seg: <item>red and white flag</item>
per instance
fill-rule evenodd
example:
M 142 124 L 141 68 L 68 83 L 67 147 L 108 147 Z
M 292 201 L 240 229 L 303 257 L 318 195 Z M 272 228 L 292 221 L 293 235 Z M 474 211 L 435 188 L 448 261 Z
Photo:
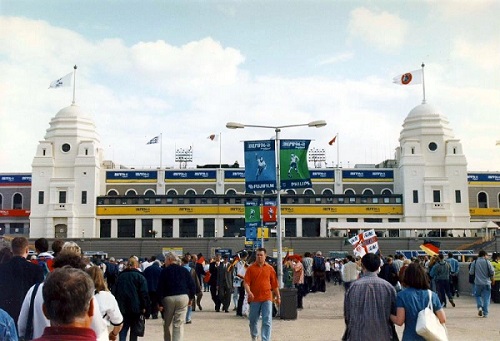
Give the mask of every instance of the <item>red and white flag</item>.
M 422 84 L 423 80 L 423 74 L 422 69 L 418 69 L 420 70 L 416 70 L 400 75 L 399 75 L 393 78 L 393 83 L 401 85 L 409 85 Z
M 378 242 L 378 238 L 374 230 L 375 229 L 370 229 L 355 236 L 349 239 L 349 242 L 354 246 L 353 253 L 357 256 L 363 257 L 362 256 L 367 253 L 376 253 L 379 251 Z

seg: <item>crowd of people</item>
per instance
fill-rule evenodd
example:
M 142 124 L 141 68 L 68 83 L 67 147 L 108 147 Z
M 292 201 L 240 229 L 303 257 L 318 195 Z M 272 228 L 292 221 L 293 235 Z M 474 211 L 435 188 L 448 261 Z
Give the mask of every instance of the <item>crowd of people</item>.
M 47 239 L 41 238 L 35 242 L 36 256 L 30 258 L 28 240 L 22 236 L 12 239 L 10 248 L 0 249 L 0 340 L 122 340 L 136 340 L 145 334 L 145 319 L 164 319 L 164 340 L 183 341 L 184 325 L 192 323 L 195 310 L 203 310 L 201 298 L 209 293 L 216 312 L 230 313 L 232 304 L 234 314 L 249 319 L 249 332 L 252 340 L 270 341 L 272 332 L 272 319 L 279 310 L 281 295 L 275 264 L 263 247 L 251 253 L 242 250 L 235 255 L 217 253 L 206 259 L 202 253 L 178 255 L 169 252 L 162 260 L 153 257 L 144 260 L 132 255 L 128 260 L 85 258 L 77 243 L 54 240 L 50 253 Z M 345 288 L 344 315 L 347 326 L 342 340 L 358 340 L 362 339 L 397 340 L 394 325 L 405 326 L 402 340 L 421 340 L 415 330 L 418 312 L 427 306 L 430 300 L 435 313 L 441 323 L 447 321 L 444 309 L 449 302 L 455 308 L 454 296 L 459 297 L 458 284 L 459 263 L 450 255 L 406 259 L 401 255 L 383 257 L 375 254 L 367 254 L 361 258 L 348 255 L 343 259 L 328 259 L 319 252 L 286 255 L 283 260 L 283 288 L 296 288 L 297 309 L 303 309 L 305 296 L 326 291 L 328 282 Z M 486 252 L 481 251 L 469 270 L 473 282 L 479 316 L 488 317 L 492 283 L 498 288 L 500 280 L 500 254 L 493 254 L 491 263 Z

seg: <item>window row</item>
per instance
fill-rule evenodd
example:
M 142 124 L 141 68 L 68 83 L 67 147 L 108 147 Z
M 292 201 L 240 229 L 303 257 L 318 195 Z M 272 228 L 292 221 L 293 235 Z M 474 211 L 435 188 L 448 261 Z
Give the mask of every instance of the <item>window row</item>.
M 260 199 L 260 196 L 247 196 L 243 195 L 237 196 L 220 196 L 215 195 L 211 196 L 166 196 L 144 197 L 111 196 L 97 198 L 97 205 L 197 205 L 244 204 L 248 201 L 254 201 Z M 282 203 L 287 204 L 398 204 L 402 204 L 402 195 L 371 196 L 333 195 L 291 195 L 285 194 L 281 196 Z M 267 195 L 262 199 L 268 199 L 275 200 L 275 196 Z

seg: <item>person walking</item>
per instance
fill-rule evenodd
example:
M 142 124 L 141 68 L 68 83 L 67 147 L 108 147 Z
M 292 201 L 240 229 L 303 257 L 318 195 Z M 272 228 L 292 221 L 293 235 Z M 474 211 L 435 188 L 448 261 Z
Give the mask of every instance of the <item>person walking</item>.
M 478 316 L 487 318 L 489 313 L 489 308 L 491 296 L 491 279 L 494 275 L 494 270 L 492 265 L 487 259 L 488 256 L 485 250 L 480 250 L 478 254 L 477 260 L 473 262 L 470 269 L 469 274 L 475 275 L 474 286 L 475 284 L 475 293 L 478 312 Z
M 261 341 L 271 341 L 273 293 L 276 303 L 279 305 L 281 301 L 279 287 L 275 270 L 270 264 L 266 263 L 266 248 L 258 248 L 256 252 L 256 259 L 254 263 L 247 268 L 244 280 L 244 285 L 250 307 L 249 319 L 250 333 L 253 341 L 257 341 L 258 331 L 258 325 L 259 316 L 262 316 L 261 331 Z
M 102 316 L 107 326 L 112 325 L 113 327 L 108 336 L 110 340 L 116 340 L 122 327 L 123 321 L 123 317 L 121 313 L 117 302 L 114 296 L 112 295 L 107 286 L 104 278 L 103 271 L 97 266 L 93 266 L 85 270 L 93 280 L 95 291 L 94 298 L 97 299 L 100 316 Z
M 218 292 L 218 275 L 219 267 L 221 263 L 221 256 L 218 252 L 215 256 L 214 260 L 210 263 L 209 268 L 210 280 L 209 278 L 210 291 L 212 300 L 214 303 L 215 307 L 215 311 L 220 312 L 221 302 Z
M 184 324 L 188 307 L 195 298 L 195 285 L 192 276 L 184 267 L 180 265 L 180 261 L 176 255 L 172 253 L 168 253 L 165 257 L 165 267 L 161 272 L 158 285 L 158 296 L 160 299 L 160 308 L 163 312 L 164 323 L 163 327 L 164 337 L 164 341 L 182 341 L 184 334 Z M 172 326 L 172 332 L 169 331 Z
M 130 332 L 129 341 L 137 341 L 138 337 L 135 332 L 135 326 L 139 321 L 142 314 L 145 314 L 149 306 L 149 299 L 147 282 L 144 276 L 139 270 L 139 262 L 135 257 L 131 257 L 128 262 L 127 268 L 118 276 L 113 293 L 118 303 L 119 307 L 124 319 L 122 330 L 119 333 L 119 341 L 125 341 L 130 328 Z
M 151 316 L 152 319 L 158 319 L 158 299 L 157 292 L 158 282 L 161 271 L 161 261 L 156 259 L 152 262 L 153 263 L 144 270 L 143 274 L 146 279 L 148 288 L 148 292 L 150 301 L 150 306 L 146 313 L 146 320 Z
M 44 274 L 41 267 L 26 260 L 29 252 L 29 244 L 27 238 L 23 237 L 15 237 L 11 242 L 13 257 L 8 261 L 0 265 L 0 308 L 6 311 L 12 318 L 17 325 L 19 315 L 23 301 L 27 292 L 34 284 L 43 282 L 44 278 Z
M 345 291 L 347 291 L 352 283 L 358 279 L 361 268 L 358 263 L 354 261 L 354 257 L 352 255 L 348 255 L 346 256 L 347 262 L 342 268 L 342 281 L 344 285 Z
M 226 253 L 223 258 L 224 261 L 220 263 L 219 268 L 217 274 L 217 289 L 219 297 L 220 302 L 225 313 L 229 313 L 229 308 L 231 301 L 231 297 L 233 289 L 233 272 L 230 268 L 229 257 Z
M 388 341 L 397 339 L 396 337 L 394 325 L 390 320 L 390 315 L 396 313 L 396 291 L 393 285 L 392 285 L 385 280 L 376 276 L 381 264 L 379 255 L 371 253 L 366 253 L 361 260 L 362 268 L 364 275 L 359 279 L 353 282 L 350 286 L 345 295 L 344 304 L 344 317 L 346 325 L 346 329 L 342 340 L 348 341 L 367 340 Z
M 396 303 L 397 311 L 396 315 L 391 314 L 391 319 L 396 325 L 400 326 L 405 325 L 402 341 L 424 341 L 425 339 L 416 333 L 416 326 L 419 312 L 426 308 L 429 303 L 429 294 L 430 284 L 424 267 L 417 263 L 411 263 L 406 268 L 403 275 L 403 281 L 406 289 L 401 291 L 397 295 L 397 299 Z M 440 301 L 436 293 L 431 291 L 431 298 L 433 310 L 441 323 L 446 323 L 446 317 Z
M 446 261 L 450 266 L 450 290 L 452 295 L 457 295 L 455 296 L 459 297 L 458 283 L 459 277 L 459 271 L 460 269 L 458 260 L 453 257 L 453 253 L 449 251 Z
M 431 278 L 433 278 L 435 282 L 438 295 L 443 307 L 446 307 L 446 297 L 448 297 L 450 303 L 454 308 L 455 305 L 452 294 L 450 291 L 450 278 L 451 268 L 449 263 L 444 260 L 444 256 L 441 252 L 438 256 L 438 260 L 431 269 L 430 274 Z

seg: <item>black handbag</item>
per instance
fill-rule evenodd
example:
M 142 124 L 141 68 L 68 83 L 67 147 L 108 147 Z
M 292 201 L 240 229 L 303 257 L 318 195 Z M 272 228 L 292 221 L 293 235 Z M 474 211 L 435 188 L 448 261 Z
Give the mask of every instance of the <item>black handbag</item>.
M 145 318 L 143 314 L 142 313 L 136 321 L 135 321 L 131 327 L 131 334 L 141 337 L 143 337 L 145 333 Z

